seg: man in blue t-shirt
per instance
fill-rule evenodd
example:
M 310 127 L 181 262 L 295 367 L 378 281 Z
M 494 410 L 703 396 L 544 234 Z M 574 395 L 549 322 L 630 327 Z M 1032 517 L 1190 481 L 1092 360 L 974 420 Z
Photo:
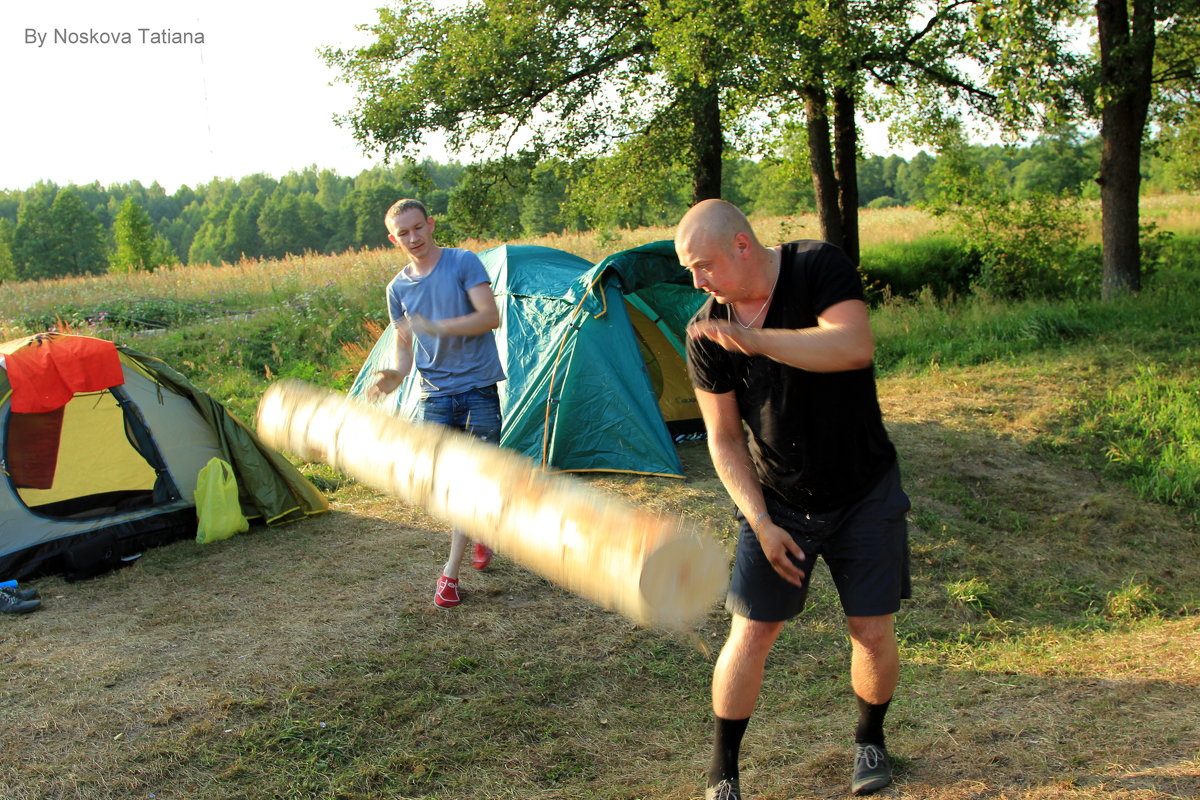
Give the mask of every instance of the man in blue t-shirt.
M 420 201 L 404 198 L 393 205 L 384 216 L 390 241 L 410 257 L 410 263 L 390 281 L 386 293 L 389 315 L 396 332 L 396 367 L 379 371 L 373 393 L 387 394 L 396 390 L 415 365 L 420 382 L 421 395 L 418 417 L 422 421 L 446 425 L 494 443 L 500 440 L 501 420 L 497 382 L 505 379 L 493 332 L 499 325 L 499 314 L 488 276 L 480 259 L 468 250 L 441 247 L 433 240 L 434 220 Z M 467 537 L 457 529 L 453 532 L 450 556 L 437 581 L 434 604 L 447 609 L 460 604 L 459 567 L 468 543 Z M 471 562 L 476 569 L 484 569 L 493 556 L 490 549 L 476 541 Z
M 680 261 L 709 298 L 688 327 L 688 367 L 709 437 L 709 447 L 718 475 L 737 506 L 739 536 L 727 606 L 733 615 L 729 637 L 714 668 L 712 695 L 716 725 L 706 800 L 740 800 L 738 749 L 761 688 L 766 658 L 786 622 L 803 610 L 812 565 L 818 557 L 826 561 L 840 597 L 852 645 L 850 680 L 858 702 L 852 793 L 869 794 L 891 783 L 891 772 L 884 743 L 883 720 L 898 681 L 899 656 L 892 618 L 910 592 L 906 523 L 909 501 L 901 486 L 895 450 L 884 427 L 875 388 L 873 344 L 860 277 L 845 253 L 828 243 L 808 240 L 768 248 L 760 244 L 743 213 L 727 202 L 708 199 L 689 210 L 679 224 L 674 242 Z

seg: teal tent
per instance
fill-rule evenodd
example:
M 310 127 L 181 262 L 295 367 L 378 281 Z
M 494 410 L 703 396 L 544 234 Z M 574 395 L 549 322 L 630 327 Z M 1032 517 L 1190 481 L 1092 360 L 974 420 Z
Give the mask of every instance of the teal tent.
M 614 471 L 682 477 L 682 470 L 671 433 L 700 429 L 699 414 L 686 372 L 684 350 L 686 323 L 705 298 L 678 262 L 672 242 L 665 240 L 618 253 L 595 266 L 573 254 L 547 247 L 503 245 L 480 253 L 498 302 L 502 324 L 496 333 L 499 352 L 508 379 L 499 385 L 503 420 L 501 446 L 523 453 L 547 471 Z M 374 372 L 393 362 L 394 333 L 390 325 L 378 340 L 349 393 L 363 403 Z M 410 376 L 396 395 L 381 402 L 388 410 L 411 418 L 417 401 L 416 381 Z

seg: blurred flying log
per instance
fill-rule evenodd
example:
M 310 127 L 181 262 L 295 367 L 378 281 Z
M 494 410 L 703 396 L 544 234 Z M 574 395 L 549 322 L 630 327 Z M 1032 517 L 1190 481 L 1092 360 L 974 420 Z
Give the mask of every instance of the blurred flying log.
M 569 477 L 542 473 L 523 457 L 439 425 L 410 423 L 331 392 L 296 381 L 272 384 L 260 401 L 257 417 L 258 435 L 271 446 L 308 460 L 324 462 L 373 487 L 421 507 L 560 586 L 643 624 L 682 630 L 699 619 L 723 592 L 728 580 L 728 559 L 712 537 L 688 530 L 681 519 L 642 511 Z

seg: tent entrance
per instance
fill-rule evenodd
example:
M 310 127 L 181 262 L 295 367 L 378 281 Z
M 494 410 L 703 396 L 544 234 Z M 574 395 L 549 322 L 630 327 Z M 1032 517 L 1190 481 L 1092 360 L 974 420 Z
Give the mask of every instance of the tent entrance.
M 179 493 L 137 407 L 120 386 L 98 392 L 77 394 L 66 406 L 51 412 L 31 414 L 9 413 L 4 455 L 13 487 L 22 503 L 39 516 L 58 519 L 85 519 L 151 507 L 179 499 Z
M 671 344 L 658 326 L 648 318 L 641 308 L 626 302 L 626 309 L 663 418 L 672 433 L 689 432 L 694 428 L 700 430 L 703 426 L 684 360 Z

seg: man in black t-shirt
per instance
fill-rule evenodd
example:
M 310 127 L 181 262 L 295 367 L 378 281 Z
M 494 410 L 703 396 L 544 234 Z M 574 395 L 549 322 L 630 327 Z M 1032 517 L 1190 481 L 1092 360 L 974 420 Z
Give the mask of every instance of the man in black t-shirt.
M 709 199 L 690 209 L 678 225 L 675 242 L 680 261 L 710 298 L 689 325 L 688 363 L 717 473 L 736 504 L 740 532 L 727 606 L 733 615 L 730 634 L 715 667 L 712 687 L 716 732 L 706 794 L 707 800 L 740 800 L 738 761 L 740 742 L 759 694 L 766 659 L 785 622 L 803 610 L 811 566 L 819 555 L 826 561 L 840 596 L 852 644 L 851 681 L 859 705 L 852 793 L 869 794 L 892 781 L 881 725 L 898 680 L 899 658 L 893 622 L 901 600 L 910 596 L 905 515 L 910 505 L 900 483 L 896 454 L 882 422 L 873 372 L 873 344 L 861 282 L 854 266 L 840 249 L 821 241 L 799 241 L 768 249 L 759 243 L 743 213 L 727 202 Z

